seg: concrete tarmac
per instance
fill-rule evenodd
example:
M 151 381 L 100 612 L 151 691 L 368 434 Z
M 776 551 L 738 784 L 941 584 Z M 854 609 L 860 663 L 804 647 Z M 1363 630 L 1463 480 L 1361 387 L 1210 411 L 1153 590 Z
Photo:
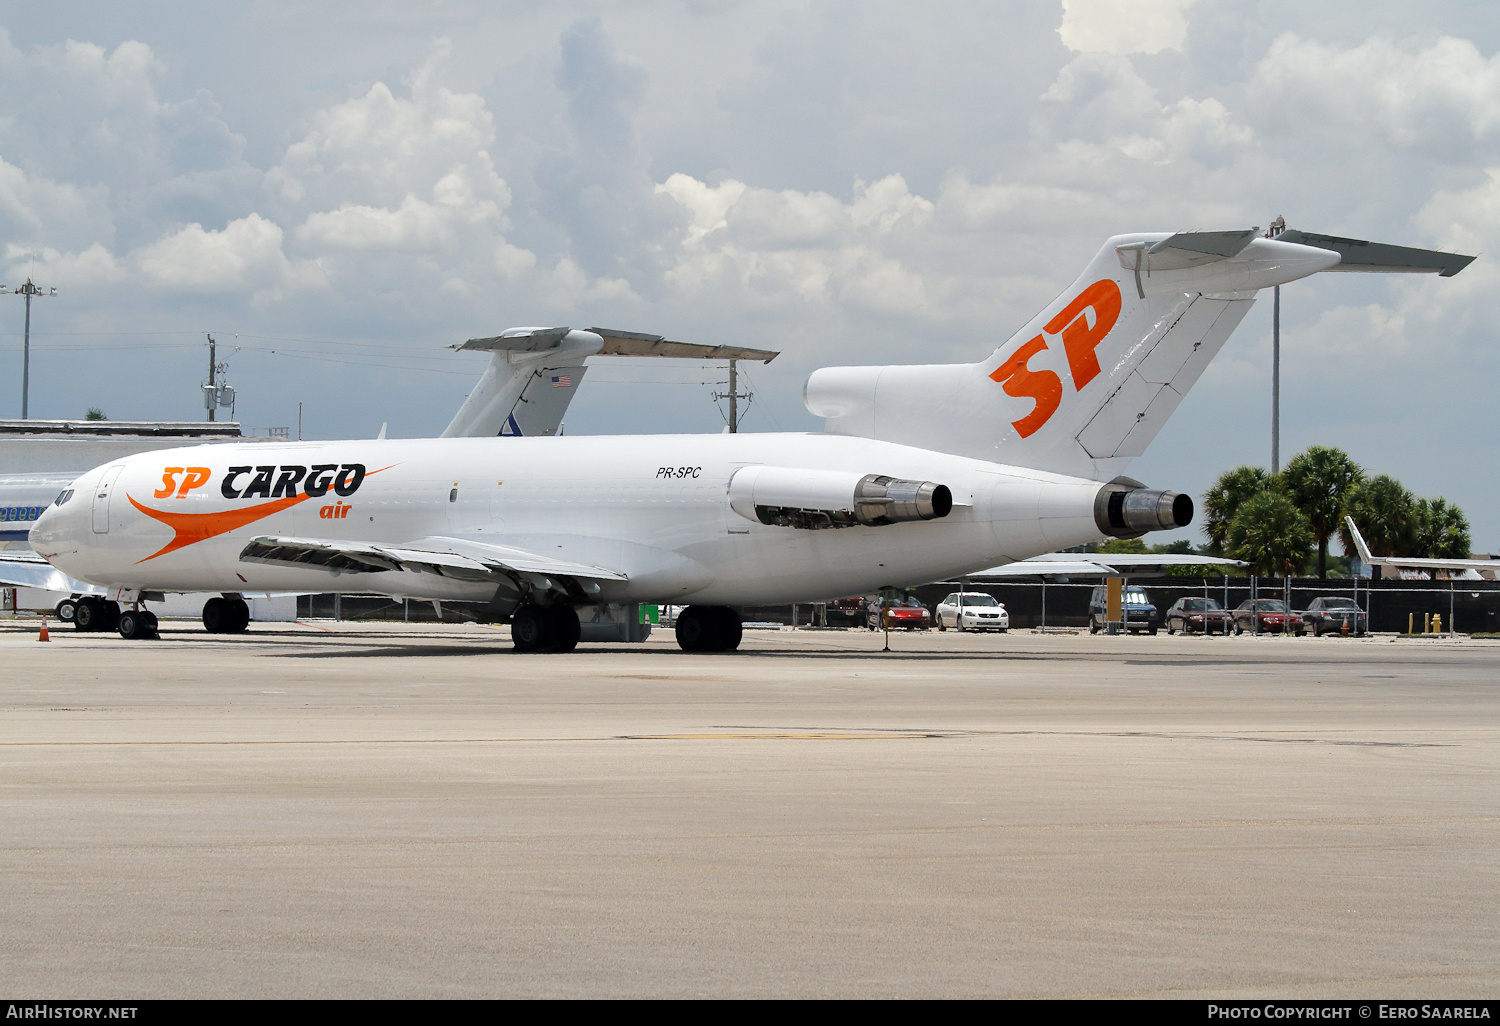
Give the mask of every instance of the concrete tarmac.
M 570 656 L 513 654 L 504 627 L 306 622 L 226 638 L 170 621 L 156 643 L 56 630 L 38 645 L 35 621 L 0 621 L 0 991 L 24 998 L 700 996 L 951 997 L 1496 997 L 1500 975 L 1500 642 L 934 633 L 893 636 L 889 655 L 871 632 L 749 631 L 737 655 L 686 655 L 662 632 L 644 646 L 584 646 Z

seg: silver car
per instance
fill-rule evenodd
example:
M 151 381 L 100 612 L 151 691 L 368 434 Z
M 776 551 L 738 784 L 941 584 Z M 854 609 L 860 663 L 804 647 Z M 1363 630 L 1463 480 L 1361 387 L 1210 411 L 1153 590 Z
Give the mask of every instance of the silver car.
M 1009 617 L 1005 607 L 992 596 L 984 593 L 951 593 L 936 608 L 937 627 L 941 632 L 951 626 L 960 631 L 973 630 L 994 630 L 1005 632 L 1009 627 Z

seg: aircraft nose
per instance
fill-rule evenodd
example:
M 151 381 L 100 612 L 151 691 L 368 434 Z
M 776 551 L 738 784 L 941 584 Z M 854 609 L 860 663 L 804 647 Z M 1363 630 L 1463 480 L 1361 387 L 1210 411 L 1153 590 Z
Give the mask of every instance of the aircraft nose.
M 44 509 L 29 531 L 28 541 L 33 550 L 39 553 L 56 552 L 68 538 L 71 518 L 70 509 L 53 504 Z
M 50 542 L 56 539 L 56 531 L 59 514 L 57 507 L 49 505 L 41 514 L 28 533 L 28 541 L 33 549 L 39 551 Z

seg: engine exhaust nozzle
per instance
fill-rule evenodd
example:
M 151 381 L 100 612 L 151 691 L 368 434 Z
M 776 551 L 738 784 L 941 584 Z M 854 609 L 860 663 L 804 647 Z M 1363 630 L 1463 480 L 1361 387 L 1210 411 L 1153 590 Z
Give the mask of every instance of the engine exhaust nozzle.
M 1190 525 L 1194 512 L 1194 503 L 1189 495 L 1172 491 L 1146 488 L 1140 483 L 1127 478 L 1118 478 L 1102 487 L 1095 501 L 1095 523 L 1104 534 L 1124 538 L 1138 537 L 1151 531 L 1176 529 Z

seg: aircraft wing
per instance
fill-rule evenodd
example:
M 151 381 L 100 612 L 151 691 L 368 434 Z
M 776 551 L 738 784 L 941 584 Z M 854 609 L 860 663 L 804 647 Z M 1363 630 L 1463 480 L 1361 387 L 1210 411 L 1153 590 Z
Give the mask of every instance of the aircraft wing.
M 1167 566 L 1200 566 L 1224 572 L 1223 568 L 1246 566 L 1243 561 L 1201 555 L 1164 553 L 1135 554 L 1085 553 L 1049 553 L 965 575 L 969 580 L 1026 576 L 1153 576 L 1162 574 Z
M 22 550 L 0 550 L 0 586 L 35 588 L 43 590 L 88 595 L 104 595 L 106 590 L 102 587 L 82 582 L 70 577 L 33 552 Z
M 388 572 L 423 573 L 469 580 L 483 580 L 497 576 L 560 577 L 583 581 L 625 581 L 626 575 L 609 569 L 540 555 L 504 545 L 460 539 L 432 537 L 398 545 L 306 538 L 264 536 L 252 538 L 240 553 L 241 561 L 274 565 L 323 568 L 332 574 Z

